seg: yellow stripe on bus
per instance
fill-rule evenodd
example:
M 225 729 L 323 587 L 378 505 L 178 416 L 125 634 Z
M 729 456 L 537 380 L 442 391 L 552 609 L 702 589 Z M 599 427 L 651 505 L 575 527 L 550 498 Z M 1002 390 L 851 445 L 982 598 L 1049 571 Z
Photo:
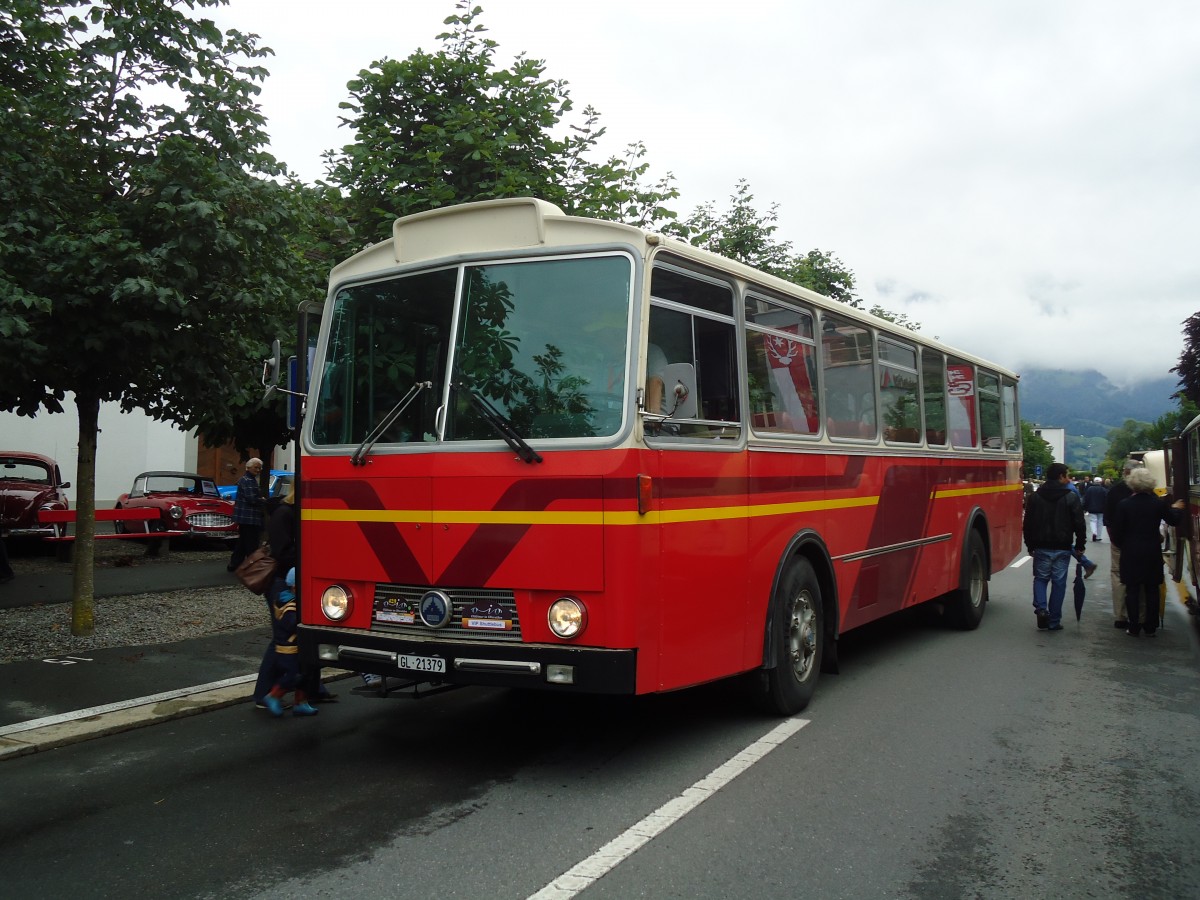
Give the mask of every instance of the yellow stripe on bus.
M 633 511 L 490 511 L 480 510 L 456 511 L 303 509 L 300 516 L 307 521 L 370 523 L 560 525 L 624 525 L 684 523 L 794 514 L 825 510 L 843 509 L 879 505 L 879 496 L 770 504 L 655 510 L 643 515 Z
M 931 495 L 932 499 L 942 499 L 954 497 L 973 496 L 1022 490 L 1023 486 L 1019 484 L 1005 484 L 1001 485 L 979 486 L 949 489 L 935 489 Z

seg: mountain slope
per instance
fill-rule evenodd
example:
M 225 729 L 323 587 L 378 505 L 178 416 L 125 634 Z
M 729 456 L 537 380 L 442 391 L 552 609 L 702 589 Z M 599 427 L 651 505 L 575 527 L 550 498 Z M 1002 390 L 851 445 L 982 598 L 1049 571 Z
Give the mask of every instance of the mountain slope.
M 1149 423 L 1177 407 L 1174 395 L 1179 388 L 1178 379 L 1173 376 L 1142 382 L 1127 388 L 1118 388 L 1099 372 L 1092 370 L 1030 369 L 1020 373 L 1020 414 L 1022 419 L 1036 425 L 1064 427 L 1068 435 L 1091 437 L 1105 437 L 1110 430 L 1120 427 L 1128 419 Z

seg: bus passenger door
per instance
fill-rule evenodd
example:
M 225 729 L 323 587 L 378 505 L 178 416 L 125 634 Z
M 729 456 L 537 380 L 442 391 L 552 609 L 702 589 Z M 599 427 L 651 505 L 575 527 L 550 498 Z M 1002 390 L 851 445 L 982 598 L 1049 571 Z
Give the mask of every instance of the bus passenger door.
M 729 675 L 741 667 L 747 608 L 748 521 L 746 515 L 748 454 L 665 449 L 659 489 L 660 526 L 659 591 L 658 603 L 660 630 L 659 687 L 669 689 L 700 683 Z

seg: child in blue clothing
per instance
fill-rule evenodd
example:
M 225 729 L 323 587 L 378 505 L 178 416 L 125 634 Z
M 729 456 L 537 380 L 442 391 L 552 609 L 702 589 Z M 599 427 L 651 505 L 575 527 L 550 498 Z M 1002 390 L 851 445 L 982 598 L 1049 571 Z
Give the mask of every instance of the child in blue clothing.
M 275 645 L 274 685 L 264 697 L 264 703 L 273 716 L 278 717 L 283 713 L 283 697 L 289 691 L 294 691 L 295 696 L 292 711 L 293 716 L 310 716 L 318 714 L 318 710 L 308 702 L 307 696 L 300 686 L 301 681 L 297 637 L 298 611 L 295 594 L 295 567 L 288 570 L 285 578 L 276 577 L 268 590 L 268 594 L 272 615 L 272 634 Z

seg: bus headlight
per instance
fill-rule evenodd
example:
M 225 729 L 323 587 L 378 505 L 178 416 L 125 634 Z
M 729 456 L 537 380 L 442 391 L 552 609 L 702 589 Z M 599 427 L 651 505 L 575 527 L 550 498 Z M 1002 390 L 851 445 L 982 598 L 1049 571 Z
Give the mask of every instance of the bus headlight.
M 321 607 L 325 616 L 332 621 L 340 621 L 349 615 L 352 605 L 352 598 L 350 592 L 340 585 L 332 585 L 323 592 L 321 598 Z
M 564 597 L 556 600 L 550 607 L 548 613 L 548 623 L 551 630 L 555 635 L 561 638 L 572 638 L 581 634 L 586 627 L 587 621 L 586 609 L 580 600 Z

